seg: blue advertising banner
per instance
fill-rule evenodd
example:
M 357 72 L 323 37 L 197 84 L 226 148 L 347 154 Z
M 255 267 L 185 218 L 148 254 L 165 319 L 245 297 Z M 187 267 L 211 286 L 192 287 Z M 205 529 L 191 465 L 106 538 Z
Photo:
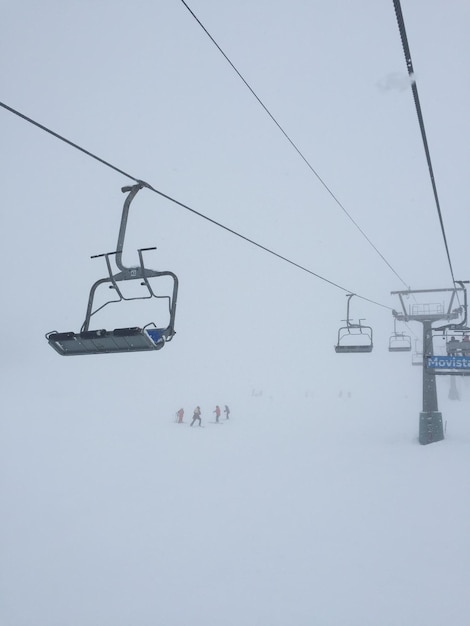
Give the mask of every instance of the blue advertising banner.
M 453 355 L 449 356 L 437 356 L 435 355 L 426 357 L 427 367 L 431 369 L 441 369 L 464 370 L 470 370 L 470 356 Z

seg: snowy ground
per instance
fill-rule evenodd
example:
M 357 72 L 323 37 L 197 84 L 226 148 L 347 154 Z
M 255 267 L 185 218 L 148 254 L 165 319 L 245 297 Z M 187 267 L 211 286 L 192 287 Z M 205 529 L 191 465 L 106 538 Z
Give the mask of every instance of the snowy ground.
M 367 386 L 354 390 L 331 383 L 322 391 L 280 395 L 265 388 L 260 396 L 249 389 L 232 401 L 232 419 L 219 425 L 210 423 L 213 406 L 200 400 L 205 428 L 188 427 L 189 405 L 183 426 L 173 423 L 173 413 L 161 414 L 136 395 L 109 398 L 109 412 L 97 414 L 95 396 L 86 397 L 80 385 L 59 391 L 48 412 L 25 414 L 25 407 L 34 408 L 35 384 L 5 421 L 3 462 L 7 477 L 2 509 L 4 581 L 0 624 L 7 626 L 200 625 L 295 626 L 466 626 L 470 619 L 469 490 L 470 388 L 460 381 L 461 402 L 447 400 L 448 379 L 440 382 L 441 407 L 447 424 L 446 441 L 427 446 L 417 444 L 419 390 L 412 367 L 409 389 L 395 390 L 385 403 L 371 398 Z

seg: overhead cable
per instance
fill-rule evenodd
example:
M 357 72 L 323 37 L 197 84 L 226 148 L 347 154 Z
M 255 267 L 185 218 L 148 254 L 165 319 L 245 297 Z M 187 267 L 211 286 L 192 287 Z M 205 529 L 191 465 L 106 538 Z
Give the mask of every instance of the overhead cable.
M 410 79 L 412 91 L 424 148 L 433 191 L 434 198 L 438 214 L 448 262 L 453 283 L 455 284 L 455 279 L 449 249 L 436 184 L 431 159 L 419 97 L 408 40 L 405 27 L 404 19 L 401 7 L 400 0 L 393 0 L 399 30 L 407 68 Z
M 311 164 L 307 158 L 281 125 L 244 77 L 217 42 L 200 20 L 184 0 L 181 0 L 182 3 L 209 38 L 226 60 L 263 109 L 304 162 L 332 198 L 359 231 L 369 244 L 399 280 L 409 289 L 409 286 L 401 277 L 384 256 L 373 243 L 367 235 L 346 209 L 345 207 L 318 173 Z
M 15 109 L 0 101 L 0 106 L 31 124 L 37 127 L 101 163 L 128 178 L 144 186 L 162 197 L 220 228 L 268 253 L 321 280 L 339 289 L 348 293 L 353 293 L 352 291 L 340 285 L 301 265 L 246 236 L 205 215 L 191 207 L 155 188 L 151 185 L 125 171 L 68 139 Z M 356 293 L 356 296 L 375 305 L 391 310 L 392 308 Z

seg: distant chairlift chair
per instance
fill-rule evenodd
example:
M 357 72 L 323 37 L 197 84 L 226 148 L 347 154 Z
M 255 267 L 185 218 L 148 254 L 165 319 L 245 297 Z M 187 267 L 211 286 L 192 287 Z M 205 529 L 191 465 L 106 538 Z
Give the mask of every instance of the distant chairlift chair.
M 394 331 L 389 340 L 389 346 L 388 348 L 389 352 L 409 352 L 412 350 L 411 337 L 404 333 L 398 333 L 396 329 L 396 319 L 394 319 Z
M 340 327 L 338 331 L 338 339 L 334 349 L 338 353 L 367 353 L 372 352 L 373 346 L 373 332 L 371 327 L 362 324 L 362 319 L 359 319 L 359 323 L 351 323 L 349 313 L 350 301 L 354 294 L 347 294 L 348 301 L 347 304 L 347 311 L 346 326 Z
M 149 351 L 161 349 L 175 334 L 174 326 L 178 286 L 178 279 L 174 273 L 167 271 L 158 272 L 144 267 L 143 252 L 157 248 L 144 248 L 138 250 L 140 266 L 129 268 L 122 264 L 122 253 L 129 209 L 132 200 L 145 183 L 139 183 L 133 186 L 121 188 L 124 193 L 128 192 L 123 209 L 117 247 L 115 252 L 96 255 L 91 258 L 104 257 L 109 275 L 94 283 L 90 291 L 85 320 L 79 333 L 50 331 L 46 335 L 49 345 L 61 355 L 76 355 Z M 130 300 L 143 300 L 153 298 L 164 298 L 168 300 L 169 313 L 168 324 L 162 327 L 150 322 L 141 327 L 118 328 L 113 330 L 89 330 L 91 317 L 109 304 Z M 172 296 L 160 296 L 155 294 L 148 279 L 169 276 L 173 281 Z M 93 303 L 96 290 L 99 286 L 110 282 L 109 288 L 117 294 L 118 299 L 109 300 L 93 311 Z M 127 298 L 122 293 L 119 283 L 139 279 L 145 290 L 145 295 Z M 121 271 L 113 275 L 109 256 L 114 256 L 117 266 Z

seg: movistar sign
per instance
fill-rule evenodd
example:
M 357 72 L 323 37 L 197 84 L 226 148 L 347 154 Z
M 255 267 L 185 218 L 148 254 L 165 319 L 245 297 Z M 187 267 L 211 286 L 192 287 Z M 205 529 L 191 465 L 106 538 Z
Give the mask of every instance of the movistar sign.
M 451 369 L 470 370 L 470 356 L 453 355 L 455 356 L 427 356 L 427 367 L 437 369 Z

